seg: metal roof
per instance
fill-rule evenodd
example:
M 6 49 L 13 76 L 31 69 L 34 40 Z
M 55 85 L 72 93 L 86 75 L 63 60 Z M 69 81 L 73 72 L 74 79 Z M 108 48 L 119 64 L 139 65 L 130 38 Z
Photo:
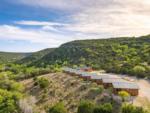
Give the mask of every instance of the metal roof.
M 82 74 L 81 76 L 94 76 L 90 73 L 85 72 L 83 73 Z
M 121 78 L 115 75 L 116 74 L 106 73 L 99 73 L 99 75 L 105 76 L 109 76 L 111 78 Z
M 107 75 L 94 75 L 96 76 L 91 76 L 91 79 L 98 80 L 104 78 L 109 78 L 109 76 Z
M 103 83 L 108 83 L 121 82 L 127 82 L 127 81 L 120 78 L 102 78 Z
M 114 88 L 125 89 L 139 89 L 139 87 L 136 83 L 130 82 L 116 82 L 112 83 Z

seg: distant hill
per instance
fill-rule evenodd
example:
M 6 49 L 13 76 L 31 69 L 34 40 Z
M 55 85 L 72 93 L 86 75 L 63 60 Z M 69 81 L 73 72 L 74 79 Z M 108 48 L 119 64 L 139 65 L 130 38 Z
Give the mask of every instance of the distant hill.
M 147 36 L 146 36 L 135 38 L 130 37 L 116 38 L 106 39 L 86 40 L 79 40 L 66 43 L 62 45 L 58 48 L 46 55 L 36 63 L 38 64 L 43 63 L 47 64 L 60 63 L 60 64 L 66 61 L 70 64 L 88 64 L 88 65 L 92 64 L 105 65 L 105 63 L 111 62 L 115 60 L 116 61 L 122 61 L 133 58 L 134 59 L 136 58 L 144 62 L 146 62 L 150 63 L 150 35 Z
M 51 53 L 54 49 L 55 48 L 50 48 L 46 49 L 32 53 L 32 54 L 17 61 L 17 63 L 29 65 L 33 62 L 37 62 L 39 60 L 44 56 Z
M 31 62 L 31 65 L 38 66 L 43 66 L 55 64 L 60 65 L 67 65 L 71 66 L 76 65 L 87 65 L 92 67 L 96 69 L 104 69 L 109 72 L 119 73 L 135 75 L 136 74 L 140 76 L 145 76 L 150 75 L 150 35 L 146 36 L 144 36 L 136 38 L 134 37 L 124 37 L 118 38 L 104 39 L 84 40 L 80 40 L 69 42 L 64 44 L 42 57 L 38 60 L 34 62 Z
M 32 53 L 18 53 L 4 52 L 0 52 L 0 63 L 4 63 L 13 62 L 21 59 L 30 55 Z

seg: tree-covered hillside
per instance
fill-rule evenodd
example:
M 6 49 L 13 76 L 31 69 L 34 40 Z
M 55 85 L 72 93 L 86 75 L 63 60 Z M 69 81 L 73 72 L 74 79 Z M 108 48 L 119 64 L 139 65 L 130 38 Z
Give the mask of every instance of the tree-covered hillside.
M 32 62 L 32 65 L 40 66 L 53 65 L 51 64 L 68 65 L 72 65 L 70 66 L 77 65 L 88 65 L 93 67 L 97 69 L 104 69 L 109 72 L 121 73 L 126 74 L 142 76 L 148 76 L 150 72 L 150 35 L 147 36 L 139 37 L 138 38 L 132 37 L 112 38 L 110 39 L 106 39 L 86 40 L 82 40 L 74 41 L 61 45 L 61 46 L 50 53 L 46 55 L 39 60 L 35 62 Z
M 0 63 L 4 63 L 13 62 L 17 60 L 19 60 L 30 55 L 30 53 L 18 53 L 4 52 L 0 52 Z
M 33 62 L 35 62 L 39 60 L 44 56 L 50 53 L 55 49 L 53 48 L 47 48 L 49 49 L 45 49 L 34 53 L 31 53 L 33 54 L 27 57 L 25 57 L 22 59 L 17 61 L 17 63 L 29 65 Z

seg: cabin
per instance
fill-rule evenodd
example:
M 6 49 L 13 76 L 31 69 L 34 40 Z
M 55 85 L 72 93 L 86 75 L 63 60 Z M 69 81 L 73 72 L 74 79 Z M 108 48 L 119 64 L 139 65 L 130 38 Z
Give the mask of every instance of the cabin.
M 67 67 L 63 67 L 62 69 L 64 73 L 68 73 L 69 75 L 70 70 L 71 69 Z
M 90 67 L 84 66 L 86 67 L 81 67 L 78 69 L 86 72 L 92 72 L 94 70 Z
M 123 79 L 119 78 L 102 78 L 102 83 L 104 86 L 104 88 L 109 88 L 113 86 L 112 83 L 117 82 L 127 82 Z
M 71 75 L 75 75 L 76 70 L 71 68 L 65 67 L 61 69 L 63 69 L 63 73 L 64 72 Z
M 67 72 L 68 74 L 72 75 L 73 71 L 73 69 L 69 68 Z
M 80 77 L 81 76 L 83 72 L 79 70 L 76 70 L 74 73 L 74 75 Z
M 103 81 L 102 83 L 102 78 L 109 78 L 109 76 L 107 75 L 94 75 L 96 76 L 91 76 L 91 81 L 95 82 L 100 85 L 102 85 Z
M 75 69 L 71 69 L 70 71 L 70 75 L 75 76 L 76 74 L 76 70 Z
M 85 80 L 91 80 L 91 77 L 96 75 L 93 74 L 88 72 L 84 72 L 83 74 L 82 72 L 81 78 L 83 78 Z
M 114 82 L 113 84 L 112 82 L 113 88 L 113 92 L 114 94 L 118 94 L 120 91 L 124 91 L 128 92 L 131 96 L 137 96 L 139 93 L 139 87 L 136 83 L 130 82 Z

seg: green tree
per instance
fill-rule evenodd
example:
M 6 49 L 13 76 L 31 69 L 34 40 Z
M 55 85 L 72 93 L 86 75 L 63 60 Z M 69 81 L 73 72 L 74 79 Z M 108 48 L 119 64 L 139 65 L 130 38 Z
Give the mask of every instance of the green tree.
M 82 100 L 79 106 L 78 105 L 78 109 L 77 113 L 93 113 L 94 108 L 94 104 L 90 101 L 86 100 L 83 101 Z
M 138 76 L 141 77 L 145 77 L 145 75 L 144 75 L 146 70 L 145 67 L 141 66 L 135 66 L 133 69 L 133 73 Z
M 123 104 L 121 110 L 122 108 L 122 113 L 147 113 L 149 112 L 145 110 L 141 107 L 136 107 L 130 104 Z
M 37 82 L 37 83 L 40 87 L 41 88 L 47 88 L 49 84 L 49 82 L 47 78 L 41 77 L 42 78 L 38 78 L 36 82 Z
M 19 109 L 17 103 L 17 101 L 23 96 L 19 93 L 15 92 L 8 92 L 10 91 L 0 89 L 0 113 L 19 113 Z
M 122 99 L 122 102 L 126 101 L 125 100 L 125 98 L 127 98 L 131 95 L 127 92 L 125 91 L 121 91 L 120 90 L 119 95 Z
M 94 108 L 94 113 L 112 113 L 112 109 L 113 111 L 112 106 L 110 103 L 106 103 L 102 105 L 100 105 Z
M 57 104 L 50 108 L 49 108 L 48 112 L 51 113 L 67 113 L 67 111 L 63 103 L 57 103 Z

